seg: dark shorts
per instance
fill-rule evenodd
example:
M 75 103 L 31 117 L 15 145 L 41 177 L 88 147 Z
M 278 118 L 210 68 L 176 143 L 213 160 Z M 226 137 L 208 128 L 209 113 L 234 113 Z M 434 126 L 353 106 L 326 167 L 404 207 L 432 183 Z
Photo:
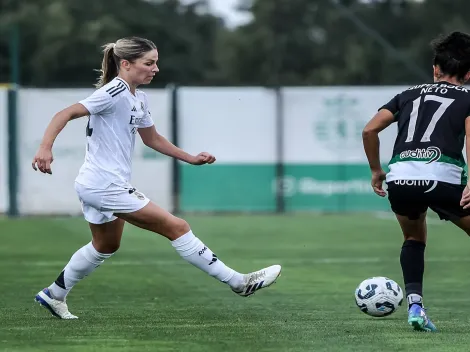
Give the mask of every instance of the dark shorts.
M 439 215 L 441 220 L 449 220 L 454 221 L 466 216 L 470 215 L 470 209 L 464 210 L 460 205 L 461 198 L 465 185 L 458 185 L 438 181 L 420 180 L 395 180 L 387 183 L 388 187 L 388 196 L 392 211 L 399 215 L 406 216 L 412 220 L 418 219 L 420 215 L 430 208 Z

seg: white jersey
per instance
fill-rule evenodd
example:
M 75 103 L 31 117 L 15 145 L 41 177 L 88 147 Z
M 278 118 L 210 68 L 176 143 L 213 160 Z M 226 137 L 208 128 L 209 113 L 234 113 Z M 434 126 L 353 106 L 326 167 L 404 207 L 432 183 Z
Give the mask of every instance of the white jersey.
M 130 185 L 133 152 L 135 143 L 135 137 L 138 128 L 144 128 L 152 126 L 153 122 L 151 118 L 145 93 L 136 89 L 135 96 L 130 92 L 129 85 L 122 79 L 117 77 L 109 83 L 97 90 L 89 97 L 79 102 L 90 112 L 88 124 L 86 130 L 87 142 L 85 161 L 80 170 L 75 182 L 93 188 L 104 189 L 111 184 L 115 184 L 126 187 Z

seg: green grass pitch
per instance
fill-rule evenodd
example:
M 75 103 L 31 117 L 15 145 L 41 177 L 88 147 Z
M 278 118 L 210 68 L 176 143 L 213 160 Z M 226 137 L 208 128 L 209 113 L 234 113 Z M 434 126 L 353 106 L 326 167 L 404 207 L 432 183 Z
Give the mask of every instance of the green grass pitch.
M 166 239 L 126 224 L 121 249 L 99 269 L 76 286 L 68 297 L 69 310 L 81 318 L 76 321 L 62 321 L 55 318 L 33 301 L 34 295 L 53 281 L 76 249 L 90 241 L 88 226 L 82 218 L 22 218 L 14 220 L 0 219 L 0 322 L 0 351 L 187 351 L 191 352 L 306 351 L 470 351 L 470 275 L 470 242 L 466 235 L 450 223 L 430 220 L 424 292 L 428 313 L 440 331 L 435 334 L 413 332 L 407 324 L 405 306 L 387 318 L 372 318 L 359 311 L 354 302 L 354 291 L 359 282 L 370 276 L 387 276 L 397 281 L 403 288 L 399 256 L 402 239 L 398 224 L 388 215 L 382 218 L 371 214 L 350 215 L 218 216 L 185 216 L 194 232 L 228 265 L 241 272 L 248 272 L 276 263 L 283 265 L 282 275 L 275 285 L 248 298 L 239 297 L 227 287 L 180 259 Z

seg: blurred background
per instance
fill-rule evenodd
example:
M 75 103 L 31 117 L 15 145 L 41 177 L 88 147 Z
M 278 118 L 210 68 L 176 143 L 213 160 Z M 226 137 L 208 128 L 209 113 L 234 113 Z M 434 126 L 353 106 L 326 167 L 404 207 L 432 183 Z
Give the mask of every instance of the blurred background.
M 30 164 L 47 123 L 56 112 L 92 93 L 102 58 L 102 45 L 130 35 L 146 37 L 156 42 L 160 55 L 160 72 L 152 84 L 144 88 L 149 97 L 151 111 L 158 130 L 176 144 L 191 153 L 209 151 L 218 157 L 213 166 L 191 167 L 157 154 L 138 143 L 134 163 L 134 185 L 164 207 L 176 211 L 232 212 L 349 211 L 388 210 L 388 202 L 373 195 L 369 185 L 369 172 L 361 142 L 361 130 L 379 107 L 409 85 L 431 81 L 432 55 L 429 44 L 435 36 L 457 30 L 465 31 L 470 28 L 465 16 L 470 10 L 470 1 L 460 0 L 114 0 L 112 6 L 107 2 L 91 0 L 0 0 L 0 10 L 0 146 L 0 212 L 12 214 L 80 214 L 80 208 L 73 189 L 73 181 L 83 160 L 85 142 L 84 121 L 73 121 L 59 137 L 54 148 L 55 158 L 52 177 L 32 172 Z M 390 157 L 395 131 L 393 127 L 382 134 L 381 157 L 385 167 Z
M 467 273 L 469 239 L 450 223 L 428 217 L 428 242 L 426 252 L 425 303 L 442 333 L 431 337 L 408 330 L 405 306 L 386 319 L 371 319 L 356 307 L 352 294 L 359 283 L 369 276 L 388 276 L 404 287 L 399 260 L 402 238 L 400 228 L 389 208 L 388 199 L 375 196 L 370 186 L 370 172 L 362 145 L 361 130 L 380 107 L 408 86 L 432 81 L 432 54 L 429 44 L 434 37 L 457 30 L 469 31 L 470 0 L 0 0 L 0 267 L 1 315 L 0 350 L 14 351 L 244 351 L 411 351 L 417 347 L 431 351 L 469 351 L 470 329 Z M 137 137 L 133 166 L 133 185 L 163 208 L 183 215 L 196 235 L 228 265 L 244 274 L 277 263 L 284 267 L 277 284 L 247 300 L 180 259 L 166 239 L 126 224 L 120 250 L 92 275 L 76 286 L 66 300 L 72 312 L 81 318 L 71 323 L 58 321 L 32 302 L 37 292 L 52 282 L 76 250 L 90 241 L 90 233 L 74 189 L 74 180 L 85 156 L 87 118 L 71 121 L 55 141 L 51 176 L 32 171 L 31 163 L 48 123 L 56 112 L 92 94 L 102 61 L 102 45 L 130 35 L 149 38 L 158 45 L 160 72 L 150 86 L 140 87 L 146 92 L 157 131 L 191 154 L 207 151 L 217 156 L 216 164 L 197 167 L 183 164 L 146 148 Z M 392 126 L 381 134 L 381 160 L 385 169 L 391 156 L 397 126 Z

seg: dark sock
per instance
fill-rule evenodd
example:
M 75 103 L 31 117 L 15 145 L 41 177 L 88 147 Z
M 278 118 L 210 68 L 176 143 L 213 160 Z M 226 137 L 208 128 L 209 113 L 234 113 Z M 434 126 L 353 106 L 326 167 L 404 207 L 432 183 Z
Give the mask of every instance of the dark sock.
M 400 261 L 402 269 L 405 287 L 406 296 L 413 295 L 414 300 L 407 299 L 409 306 L 412 304 L 417 304 L 422 306 L 422 301 L 416 300 L 417 296 L 422 297 L 422 292 L 424 268 L 424 261 L 425 243 L 413 240 L 407 240 L 403 243 L 400 257 Z

